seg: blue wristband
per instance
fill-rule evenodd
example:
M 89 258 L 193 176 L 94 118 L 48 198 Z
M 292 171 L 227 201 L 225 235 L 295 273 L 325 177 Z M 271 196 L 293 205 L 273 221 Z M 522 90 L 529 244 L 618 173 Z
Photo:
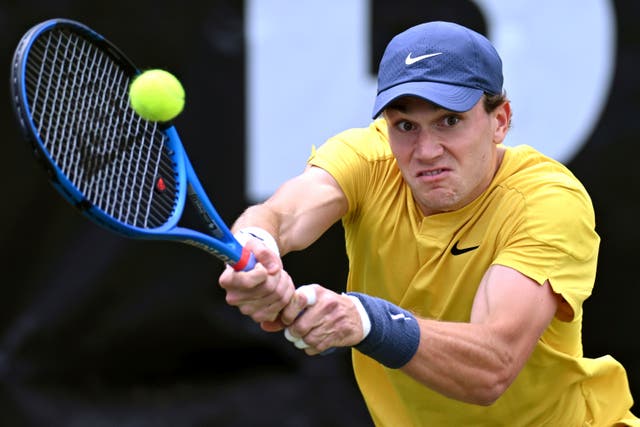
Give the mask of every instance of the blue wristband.
M 355 292 L 350 292 L 346 293 L 359 299 L 369 316 L 371 324 L 371 330 L 364 340 L 353 347 L 364 354 L 376 360 L 385 366 L 395 369 L 402 367 L 412 358 L 417 351 L 420 339 L 420 330 L 416 318 L 409 312 L 385 300 Z

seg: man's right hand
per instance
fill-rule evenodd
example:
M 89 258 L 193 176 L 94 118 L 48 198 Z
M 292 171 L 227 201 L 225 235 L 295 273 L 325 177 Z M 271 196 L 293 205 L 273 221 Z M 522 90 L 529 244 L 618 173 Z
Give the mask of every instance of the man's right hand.
M 283 269 L 283 265 L 279 255 L 268 248 L 261 242 L 255 239 L 250 239 L 244 246 L 253 253 L 256 259 L 256 266 L 250 272 L 236 271 L 228 265 L 219 278 L 219 284 L 226 292 L 226 302 L 230 305 L 238 307 L 242 313 L 249 316 L 256 322 L 260 323 L 267 322 L 262 328 L 269 331 L 283 330 L 285 325 L 280 322 L 278 317 L 280 312 L 290 301 L 295 291 L 295 287 L 289 274 Z

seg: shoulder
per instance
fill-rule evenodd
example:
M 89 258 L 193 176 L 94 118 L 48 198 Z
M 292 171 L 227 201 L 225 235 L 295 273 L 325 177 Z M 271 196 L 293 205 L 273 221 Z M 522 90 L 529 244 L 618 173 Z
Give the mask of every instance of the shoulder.
M 495 184 L 503 189 L 515 192 L 520 195 L 530 204 L 534 203 L 543 207 L 552 207 L 558 203 L 574 199 L 576 203 L 583 206 L 589 210 L 593 209 L 590 197 L 585 187 L 576 176 L 572 173 L 568 167 L 528 146 L 507 147 L 502 165 L 495 179 Z
M 329 139 L 309 156 L 308 164 L 324 169 L 334 178 L 348 199 L 350 210 L 357 210 L 365 200 L 375 192 L 388 187 L 397 185 L 401 176 L 388 142 L 385 120 L 379 119 L 371 123 L 368 127 L 348 129 Z
M 359 128 L 352 128 L 341 132 L 330 138 L 313 153 L 309 159 L 309 163 L 315 163 L 316 159 L 328 159 L 352 155 L 369 162 L 393 160 L 393 155 L 390 149 L 388 141 L 388 135 L 385 121 L 382 119 L 377 119 L 368 126 Z
M 583 185 L 566 166 L 538 152 L 529 146 L 508 148 L 501 170 L 502 175 L 496 181 L 496 191 L 502 195 L 501 199 L 505 209 L 512 211 L 510 216 L 520 218 L 520 225 L 513 224 L 536 240 L 553 246 L 581 259 L 591 256 L 598 244 L 599 239 L 595 231 L 595 215 L 591 198 Z

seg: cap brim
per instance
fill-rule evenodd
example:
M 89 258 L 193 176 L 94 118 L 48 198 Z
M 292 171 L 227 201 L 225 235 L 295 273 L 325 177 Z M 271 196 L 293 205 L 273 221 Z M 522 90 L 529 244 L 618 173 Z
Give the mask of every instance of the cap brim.
M 483 90 L 460 86 L 456 86 L 442 83 L 432 82 L 416 82 L 414 81 L 394 86 L 379 93 L 375 100 L 373 111 L 373 116 L 374 119 L 394 100 L 404 96 L 413 96 L 418 97 L 435 104 L 445 109 L 457 112 L 464 112 L 470 110 L 479 100 L 483 94 Z

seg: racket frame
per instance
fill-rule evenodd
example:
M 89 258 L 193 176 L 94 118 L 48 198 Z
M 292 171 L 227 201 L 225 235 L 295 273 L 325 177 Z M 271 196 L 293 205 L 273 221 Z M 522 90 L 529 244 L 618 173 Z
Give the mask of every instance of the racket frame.
M 137 239 L 176 241 L 197 247 L 215 256 L 235 269 L 247 271 L 255 266 L 255 257 L 237 241 L 212 204 L 194 170 L 175 127 L 170 123 L 159 124 L 160 131 L 166 136 L 165 142 L 168 155 L 175 166 L 178 199 L 174 206 L 174 210 L 168 220 L 160 226 L 152 228 L 143 228 L 124 223 L 108 214 L 89 200 L 85 196 L 66 176 L 52 157 L 41 139 L 31 114 L 25 84 L 26 61 L 32 45 L 41 34 L 56 27 L 67 27 L 84 36 L 109 55 L 132 78 L 141 72 L 121 50 L 101 35 L 83 24 L 69 19 L 50 19 L 34 26 L 24 34 L 15 51 L 12 63 L 11 78 L 11 94 L 15 113 L 24 137 L 31 145 L 36 158 L 46 171 L 50 182 L 63 197 L 86 217 L 103 227 L 126 237 Z M 194 205 L 200 216 L 205 221 L 208 234 L 177 225 L 183 214 L 187 198 Z

